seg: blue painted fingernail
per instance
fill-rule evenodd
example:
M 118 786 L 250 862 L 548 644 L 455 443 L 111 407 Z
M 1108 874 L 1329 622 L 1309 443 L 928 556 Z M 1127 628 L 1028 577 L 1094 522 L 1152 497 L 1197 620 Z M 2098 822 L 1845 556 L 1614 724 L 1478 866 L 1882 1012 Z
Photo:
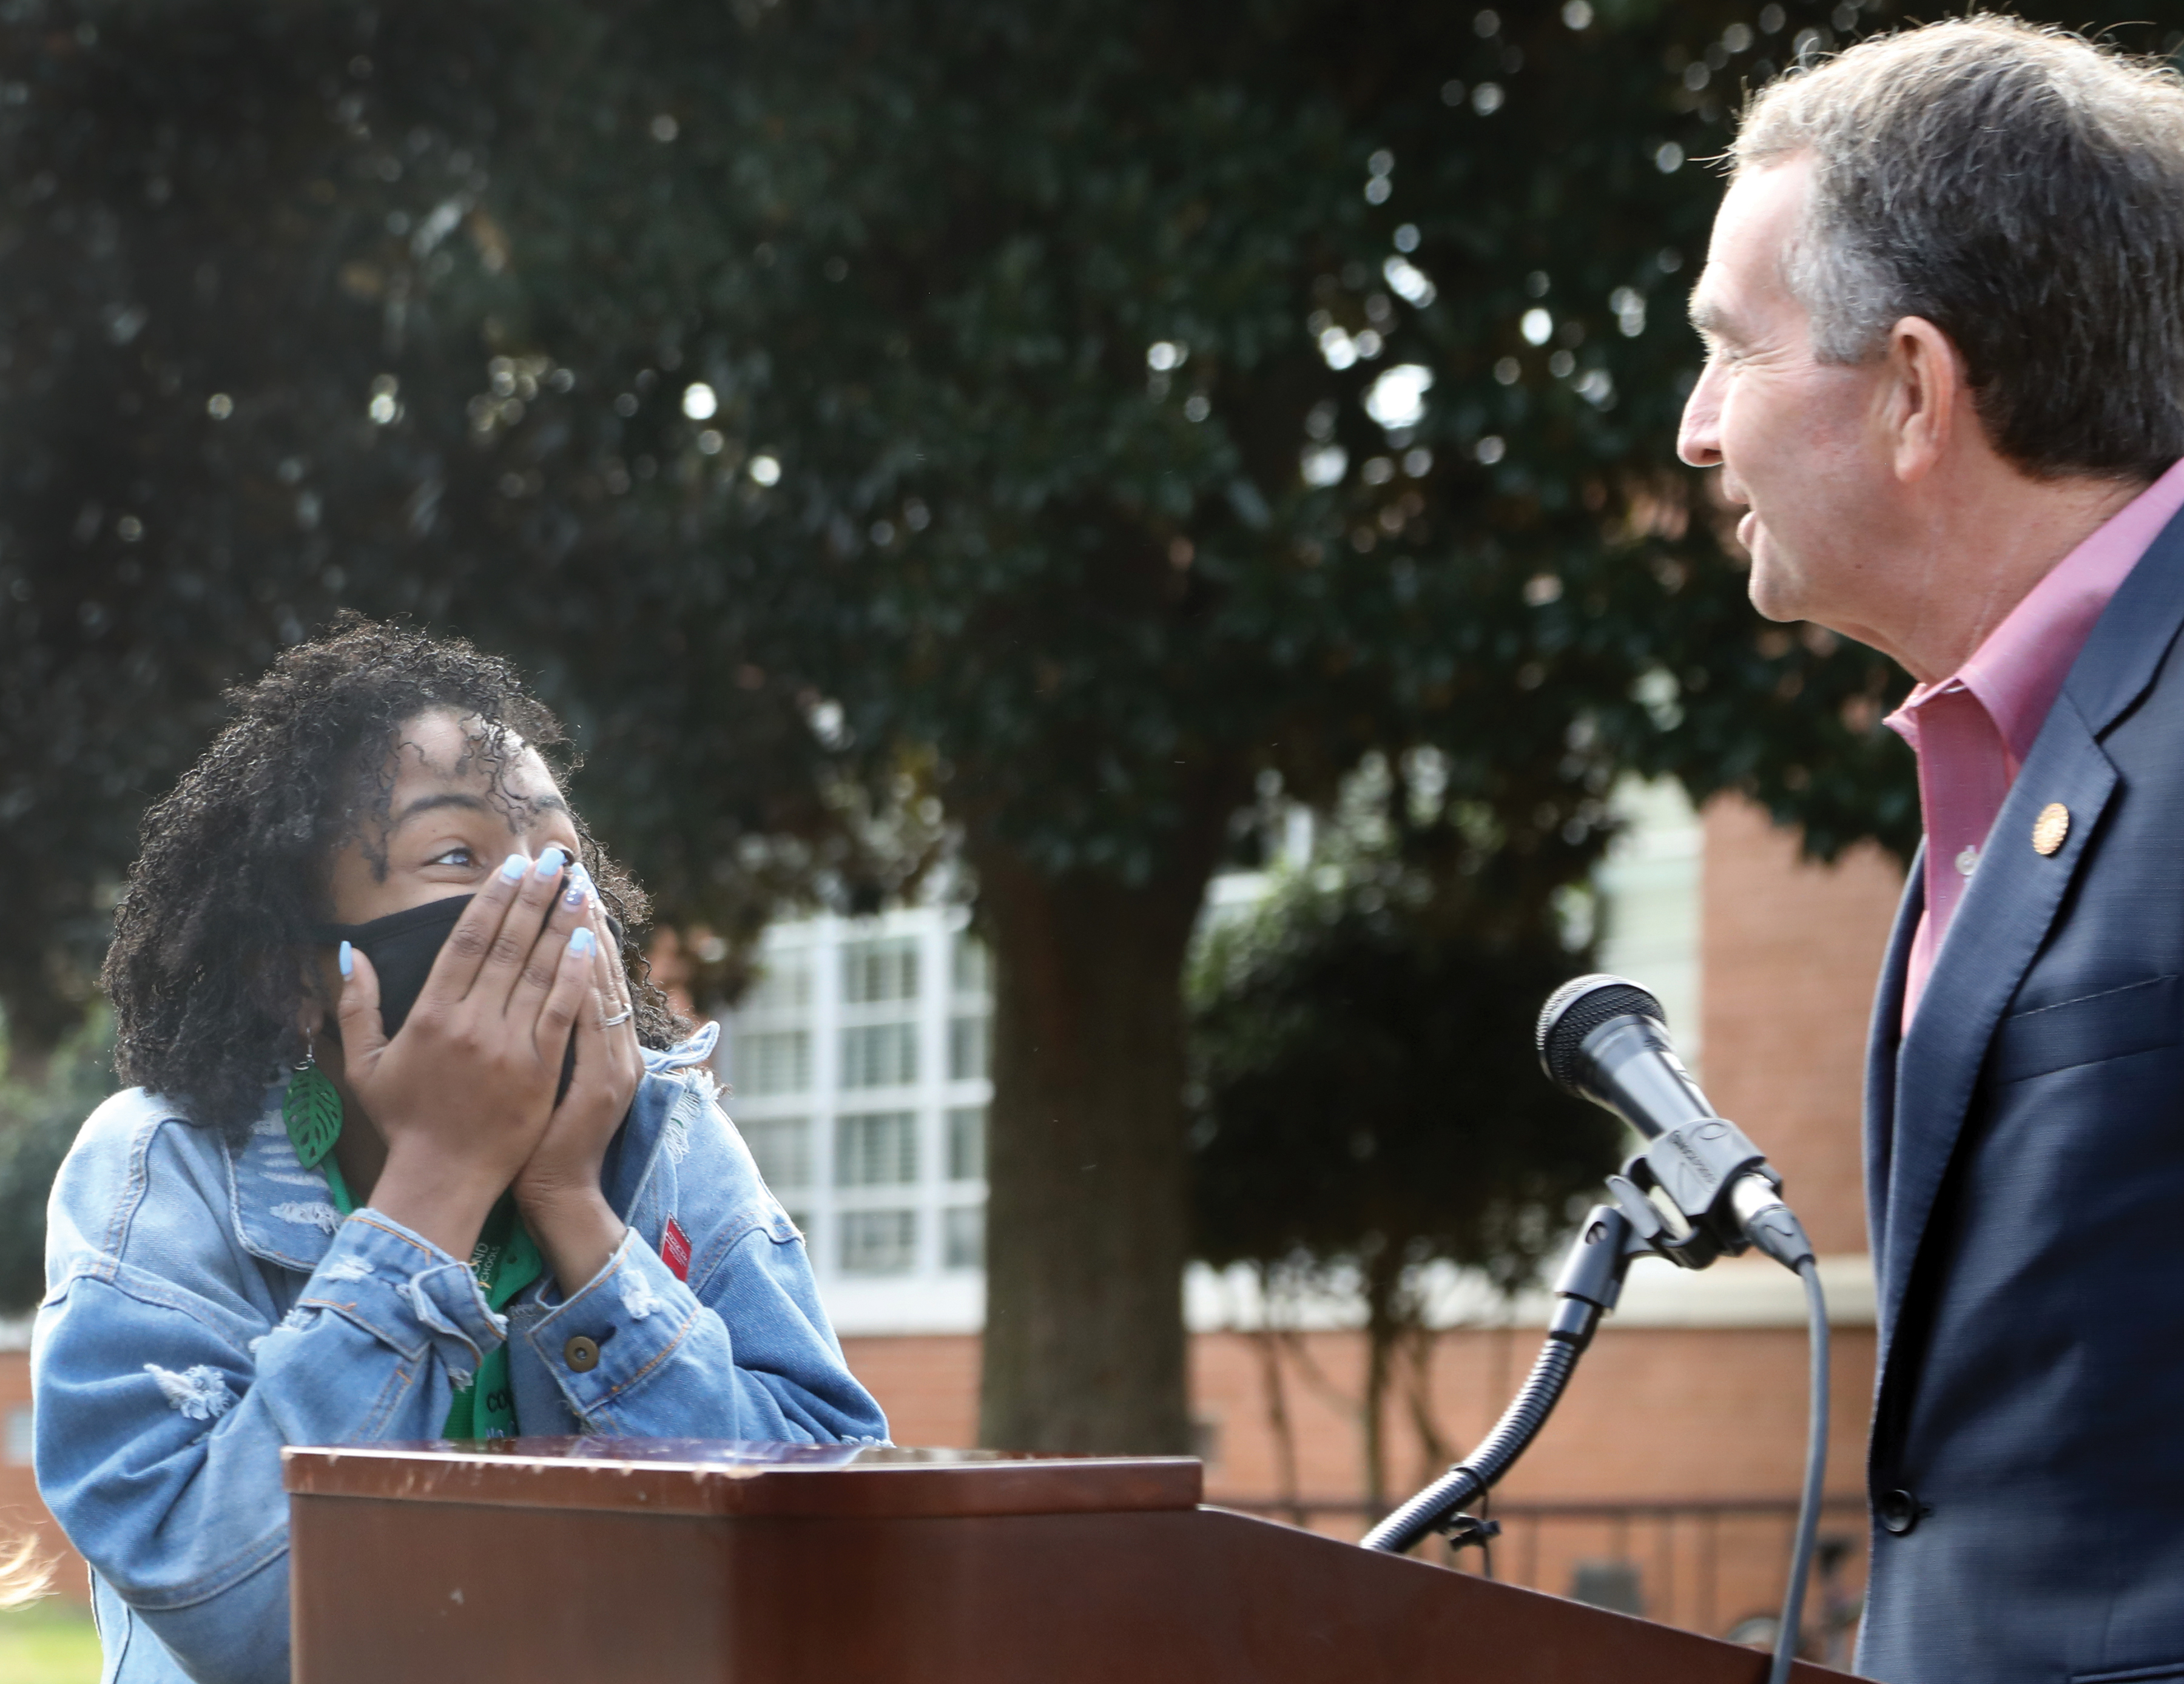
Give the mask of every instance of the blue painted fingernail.
M 499 873 L 505 881 L 514 882 L 521 879 L 530 868 L 532 863 L 527 855 L 519 851 L 511 853 L 504 862 Z
M 339 944 L 337 962 L 340 973 L 346 979 L 354 974 L 354 951 L 351 942 L 345 940 Z
M 580 865 L 571 873 L 569 885 L 562 897 L 564 906 L 572 911 L 582 906 L 590 891 L 589 881 Z
M 538 858 L 535 873 L 543 880 L 558 877 L 561 873 L 567 859 L 566 852 L 558 846 L 549 846 Z
M 568 948 L 571 954 L 580 958 L 588 956 L 593 951 L 595 945 L 595 940 L 590 928 L 587 926 L 578 928 L 571 935 Z

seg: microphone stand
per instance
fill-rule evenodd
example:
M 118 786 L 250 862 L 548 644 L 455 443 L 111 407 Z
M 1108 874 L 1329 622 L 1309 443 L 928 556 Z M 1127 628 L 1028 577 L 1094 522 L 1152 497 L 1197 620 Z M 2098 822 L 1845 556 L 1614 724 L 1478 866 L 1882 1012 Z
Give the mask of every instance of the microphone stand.
M 1806 1465 L 1791 1564 L 1769 1677 L 1770 1684 L 1786 1684 L 1796 1654 L 1825 1480 L 1829 1417 L 1830 1330 L 1814 1253 L 1794 1214 L 1779 1199 L 1779 1182 L 1736 1126 L 1710 1116 L 1664 1132 L 1607 1183 L 1616 1202 L 1593 1207 L 1566 1257 L 1554 1289 L 1558 1301 L 1544 1345 L 1525 1382 L 1496 1426 L 1471 1453 L 1384 1519 L 1361 1541 L 1368 1549 L 1401 1554 L 1431 1532 L 1441 1532 L 1458 1546 L 1491 1539 L 1499 1525 L 1462 1511 L 1499 1480 L 1533 1441 L 1556 1406 L 1603 1314 L 1615 1307 L 1630 1260 L 1648 1252 L 1694 1269 L 1754 1245 L 1797 1273 L 1804 1288 L 1812 1352 Z M 1663 1196 L 1658 1204 L 1641 1186 Z
M 1630 1258 L 1647 1251 L 1691 1269 L 1754 1246 L 1798 1275 L 1805 1296 L 1811 1362 L 1806 1466 L 1790 1568 L 1769 1684 L 1786 1684 L 1796 1656 L 1825 1481 L 1830 1410 L 1830 1329 L 1814 1249 L 1780 1195 L 1780 1179 L 1741 1129 L 1716 1115 L 1674 1051 L 1658 999 L 1626 979 L 1602 974 L 1575 979 L 1554 992 L 1543 1007 L 1535 1037 L 1544 1071 L 1557 1086 L 1616 1112 L 1647 1142 L 1607 1185 L 1615 1202 L 1591 1211 L 1555 1284 L 1558 1302 L 1543 1348 L 1519 1393 L 1485 1440 L 1468 1456 L 1384 1519 L 1362 1540 L 1367 1548 L 1400 1554 L 1433 1531 L 1446 1534 L 1456 1546 L 1486 1541 L 1500 1531 L 1495 1523 L 1461 1512 L 1502 1477 L 1534 1440 L 1557 1402 L 1602 1315 L 1616 1304 Z
M 1494 1429 L 1472 1453 L 1383 1520 L 1361 1542 L 1368 1548 L 1400 1554 L 1432 1531 L 1451 1532 L 1460 1544 L 1493 1536 L 1490 1524 L 1458 1512 L 1496 1482 L 1529 1445 L 1559 1399 L 1602 1314 L 1615 1306 L 1630 1259 L 1651 1252 L 1685 1268 L 1700 1269 L 1754 1244 L 1805 1279 L 1809 1299 L 1816 1306 L 1819 1286 L 1810 1243 L 1779 1194 L 1780 1183 L 1757 1148 L 1733 1123 L 1703 1113 L 1682 1124 L 1653 1133 L 1648 1146 L 1607 1182 L 1615 1202 L 1592 1207 L 1566 1258 L 1554 1289 L 1560 1301 L 1541 1351 L 1522 1389 Z M 1816 1352 L 1825 1333 L 1824 1318 L 1815 1327 Z M 1646 1117 L 1646 1108 L 1632 1105 L 1619 1114 Z
M 1641 1231 L 1619 1205 L 1604 1204 L 1592 1207 L 1567 1255 L 1553 1289 L 1559 1300 L 1544 1344 L 1523 1386 L 1492 1430 L 1471 1453 L 1384 1519 L 1362 1540 L 1365 1548 L 1404 1553 L 1430 1532 L 1447 1533 L 1461 1542 L 1484 1540 L 1499 1528 L 1460 1512 L 1497 1482 L 1533 1441 L 1556 1406 L 1603 1313 L 1615 1307 L 1631 1259 L 1657 1249 L 1652 1235 Z

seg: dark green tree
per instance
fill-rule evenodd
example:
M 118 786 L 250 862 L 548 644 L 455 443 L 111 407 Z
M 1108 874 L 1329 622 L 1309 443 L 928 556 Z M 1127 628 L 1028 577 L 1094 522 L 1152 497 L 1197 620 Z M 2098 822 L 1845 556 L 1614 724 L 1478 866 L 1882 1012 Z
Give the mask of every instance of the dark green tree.
M 521 655 L 573 716 L 592 757 L 579 790 L 679 919 L 745 932 L 785 892 L 870 905 L 955 837 L 998 962 L 985 1436 L 1045 1447 L 1173 1448 L 1185 1437 L 1178 1279 L 1186 1251 L 1180 969 L 1206 881 L 1262 784 L 1322 804 L 1368 753 L 1401 768 L 1428 750 L 1486 853 L 1542 884 L 1577 879 L 1597 855 L 1611 778 L 1630 768 L 1752 791 L 1822 846 L 1913 829 L 1905 757 L 1875 724 L 1897 679 L 1877 655 L 1755 624 L 1700 481 L 1672 465 L 1673 419 L 1696 357 L 1680 317 L 1717 190 L 1691 160 L 1719 148 L 1739 86 L 1778 70 L 1802 32 L 1864 27 L 1879 14 L 1624 0 L 1491 11 L 1267 0 L 1222 11 L 967 0 L 271 6 L 238 0 L 17 0 L 0 20 L 0 860 L 27 889 L 0 933 L 0 990 L 25 1036 L 57 1032 L 125 859 L 133 812 L 204 738 L 220 688 L 341 604 L 415 614 Z

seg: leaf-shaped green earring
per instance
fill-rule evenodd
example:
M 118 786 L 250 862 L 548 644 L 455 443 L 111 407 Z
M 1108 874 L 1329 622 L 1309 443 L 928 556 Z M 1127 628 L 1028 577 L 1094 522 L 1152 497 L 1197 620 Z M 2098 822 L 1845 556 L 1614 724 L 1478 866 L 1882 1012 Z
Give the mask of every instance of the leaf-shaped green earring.
M 317 1166 L 330 1153 L 342 1132 L 343 1116 L 340 1094 L 316 1063 L 314 1051 L 308 1043 L 305 1060 L 296 1067 L 282 1101 L 283 1118 L 288 1135 L 301 1163 L 307 1168 Z

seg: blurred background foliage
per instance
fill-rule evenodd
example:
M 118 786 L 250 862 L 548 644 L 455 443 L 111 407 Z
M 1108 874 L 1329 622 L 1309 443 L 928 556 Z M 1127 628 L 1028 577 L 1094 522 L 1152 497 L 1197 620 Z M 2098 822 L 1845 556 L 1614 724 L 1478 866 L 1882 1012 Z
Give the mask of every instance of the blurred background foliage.
M 1590 958 L 1555 917 L 1507 892 L 1494 850 L 1475 839 L 1468 859 L 1451 860 L 1430 767 L 1413 765 L 1410 794 L 1390 807 L 1385 766 L 1370 761 L 1351 779 L 1311 867 L 1284 874 L 1274 895 L 1240 917 L 1212 923 L 1195 951 L 1190 978 L 1193 1228 L 1198 1255 L 1217 1265 L 1253 1267 L 1268 1330 L 1310 1298 L 1359 1301 L 1368 1352 L 1358 1411 L 1368 1503 L 1387 1497 L 1386 1406 L 1401 1396 L 1434 1465 L 1448 1461 L 1429 1394 L 1434 1291 L 1451 1286 L 1444 1263 L 1474 1269 L 1507 1294 L 1526 1284 L 1564 1236 L 1568 1211 L 1598 1190 L 1621 1131 L 1607 1112 L 1570 1099 L 1540 1078 L 1532 1046 L 1538 1002 Z
M 44 1291 L 43 1251 L 46 1198 L 55 1174 L 85 1118 L 111 1092 L 112 1018 L 103 1006 L 92 1007 L 75 1030 L 28 1073 L 19 1072 L 0 1042 L 0 1315 L 25 1314 L 36 1306 Z
M 873 907 L 954 850 L 999 964 L 985 1430 L 989 1441 L 1068 1448 L 1178 1448 L 1185 1438 L 1177 1275 L 1189 1249 L 1182 967 L 1206 879 L 1281 800 L 1331 808 L 1369 761 L 1412 888 L 1335 937 L 1282 939 L 1238 986 L 1307 1002 L 1345 944 L 1449 942 L 1409 956 L 1419 984 L 1490 961 L 1552 981 L 1550 906 L 1607 845 L 1612 783 L 1629 771 L 1755 795 L 1824 854 L 1868 835 L 1905 853 L 1916 837 L 1908 758 L 1877 724 L 1903 680 L 1873 653 L 1751 616 L 1719 510 L 1671 454 L 1676 414 L 1699 360 L 1681 312 L 1719 188 L 1707 170 L 1745 86 L 1892 16 L 1885 6 L 1589 0 L 1480 8 L 1266 0 L 1204 9 L 1070 0 L 484 0 L 465 7 L 226 0 L 8 0 L 0 6 L 0 995 L 23 1059 L 76 1030 L 143 800 L 166 787 L 218 723 L 220 692 L 347 605 L 465 633 L 528 664 L 588 751 L 575 791 L 679 926 L 708 930 L 699 993 L 733 993 L 749 936 L 783 904 Z M 1421 1050 L 1507 1035 L 1462 992 L 1414 1023 Z M 1211 1007 L 1217 1067 L 1246 1088 L 1247 1046 Z

